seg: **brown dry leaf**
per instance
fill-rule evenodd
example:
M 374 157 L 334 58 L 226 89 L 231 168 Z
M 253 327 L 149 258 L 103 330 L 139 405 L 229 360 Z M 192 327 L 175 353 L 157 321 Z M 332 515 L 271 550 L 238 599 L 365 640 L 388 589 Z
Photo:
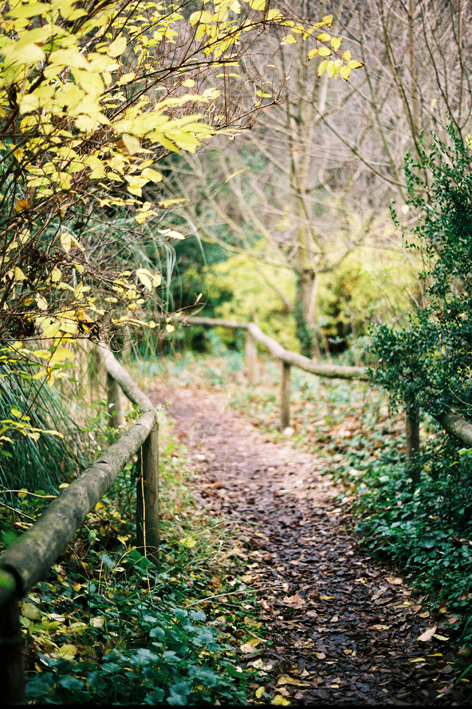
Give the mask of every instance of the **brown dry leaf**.
M 419 614 L 421 618 L 426 618 L 430 617 L 430 613 L 431 612 L 427 611 Z
M 316 652 L 315 654 L 317 658 L 317 659 L 322 660 L 326 658 L 326 654 L 323 652 Z
M 306 615 L 312 617 L 317 617 L 318 615 L 318 614 L 315 610 L 311 610 L 307 612 Z
M 283 601 L 285 604 L 293 606 L 297 608 L 303 606 L 306 602 L 302 597 L 297 594 L 293 596 L 284 598 Z
M 248 654 L 256 653 L 257 651 L 253 644 L 247 643 L 240 646 L 240 649 L 243 653 Z
M 331 622 L 333 623 L 338 622 L 339 618 L 336 615 L 332 617 L 330 621 Z
M 298 686 L 302 683 L 300 681 L 294 678 L 292 678 L 286 675 L 282 675 L 278 680 L 277 682 L 277 686 L 290 685 Z
M 386 577 L 386 581 L 393 585 L 400 585 L 404 582 L 403 581 L 400 577 L 387 576 L 389 577 Z
M 434 626 L 433 628 L 428 629 L 421 634 L 417 639 L 418 641 L 425 642 L 431 641 L 431 640 L 435 634 L 437 627 L 438 626 Z
M 349 655 L 353 653 L 352 649 L 346 649 L 342 652 L 344 652 L 344 654 Z

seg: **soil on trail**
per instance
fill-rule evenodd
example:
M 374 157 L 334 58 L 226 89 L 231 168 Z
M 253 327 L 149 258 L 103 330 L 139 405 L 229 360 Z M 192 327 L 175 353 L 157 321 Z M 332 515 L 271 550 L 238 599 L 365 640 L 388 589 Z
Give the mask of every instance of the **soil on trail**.
M 267 691 L 299 704 L 337 704 L 444 705 L 469 703 L 472 694 L 463 681 L 456 687 L 457 672 L 452 665 L 456 653 L 446 639 L 449 634 L 440 617 L 434 617 L 396 573 L 370 558 L 358 548 L 355 537 L 346 531 L 349 515 L 335 503 L 338 492 L 332 480 L 316 472 L 321 466 L 316 456 L 301 452 L 289 443 L 272 443 L 239 415 L 226 409 L 223 395 L 189 387 L 163 392 L 161 388 L 150 393 L 156 403 L 171 401 L 169 412 L 175 423 L 176 434 L 192 455 L 198 471 L 198 496 L 210 514 L 222 514 L 234 527 L 248 552 L 248 567 L 244 582 L 260 591 L 258 595 L 266 638 L 273 640 L 273 645 L 261 644 L 242 656 L 240 664 L 255 664 L 268 672 Z M 420 643 L 417 639 L 426 629 L 436 626 L 442 638 Z

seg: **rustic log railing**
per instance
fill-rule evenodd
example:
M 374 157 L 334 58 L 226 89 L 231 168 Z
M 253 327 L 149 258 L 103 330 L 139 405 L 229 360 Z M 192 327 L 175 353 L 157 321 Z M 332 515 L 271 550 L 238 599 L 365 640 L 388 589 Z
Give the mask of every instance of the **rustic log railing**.
M 265 346 L 273 356 L 281 361 L 282 368 L 281 376 L 280 411 L 281 430 L 287 429 L 290 422 L 290 394 L 291 366 L 295 366 L 322 377 L 358 380 L 369 380 L 367 367 L 348 366 L 329 364 L 319 364 L 304 356 L 285 349 L 272 338 L 265 334 L 257 324 L 195 316 L 185 316 L 179 315 L 170 317 L 175 322 L 190 325 L 197 325 L 235 329 L 244 329 L 246 333 L 246 370 L 249 384 L 254 385 L 257 378 L 256 340 Z M 420 450 L 420 437 L 419 432 L 420 412 L 418 406 L 409 406 L 405 416 L 406 457 L 410 465 L 413 484 L 419 483 L 419 470 L 413 463 Z M 453 411 L 436 416 L 437 420 L 447 432 L 472 447 L 472 424 Z
M 158 437 L 157 413 L 152 404 L 109 350 L 100 344 L 98 350 L 107 373 L 108 404 L 111 416 L 110 424 L 116 428 L 123 420 L 119 405 L 119 386 L 131 402 L 139 406 L 141 417 L 79 477 L 74 480 L 48 507 L 37 521 L 0 556 L 0 696 L 5 704 L 25 704 L 25 682 L 23 670 L 23 641 L 20 624 L 20 601 L 46 573 L 68 544 L 86 517 L 105 494 L 128 462 L 138 453 L 137 545 L 151 561 L 158 562 L 159 536 Z

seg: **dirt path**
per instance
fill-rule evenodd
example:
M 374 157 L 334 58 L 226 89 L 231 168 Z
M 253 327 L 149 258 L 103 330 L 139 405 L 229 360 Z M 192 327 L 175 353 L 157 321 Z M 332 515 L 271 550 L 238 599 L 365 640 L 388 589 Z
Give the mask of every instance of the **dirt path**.
M 300 704 L 324 703 L 331 704 L 449 705 L 468 702 L 472 696 L 465 683 L 453 686 L 458 674 L 453 669 L 454 651 L 445 640 L 417 641 L 426 629 L 440 624 L 395 573 L 374 561 L 359 550 L 354 537 L 346 532 L 347 514 L 335 504 L 336 489 L 330 480 L 316 473 L 321 463 L 315 456 L 301 452 L 289 443 L 271 443 L 235 412 L 226 411 L 224 396 L 194 388 L 183 388 L 178 390 L 151 392 L 155 403 L 171 400 L 170 414 L 175 422 L 176 432 L 191 454 L 200 473 L 199 492 L 201 502 L 211 514 L 224 514 L 242 533 L 240 537 L 250 551 L 246 583 L 261 589 L 259 600 L 266 634 L 275 641 L 270 649 L 260 645 L 244 659 L 267 669 L 270 680 L 265 685 L 270 694 L 280 694 Z M 447 627 L 438 628 L 437 633 L 447 638 Z

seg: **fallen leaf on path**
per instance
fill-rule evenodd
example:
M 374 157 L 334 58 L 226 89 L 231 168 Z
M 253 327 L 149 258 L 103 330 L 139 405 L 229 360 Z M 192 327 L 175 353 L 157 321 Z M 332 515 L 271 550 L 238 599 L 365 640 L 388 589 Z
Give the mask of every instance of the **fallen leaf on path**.
M 434 638 L 443 641 L 448 641 L 449 639 L 449 638 L 435 633 Z
M 316 652 L 315 654 L 317 658 L 317 659 L 322 660 L 326 658 L 326 654 L 323 652 Z
M 306 602 L 302 597 L 297 594 L 293 595 L 294 596 L 284 598 L 283 601 L 285 604 L 293 606 L 297 608 L 303 606 Z
M 411 663 L 425 662 L 426 661 L 425 658 L 424 658 L 418 657 L 420 658 L 415 658 L 410 660 Z
M 330 621 L 331 622 L 333 623 L 338 622 L 339 618 L 336 615 L 332 617 Z
M 299 680 L 288 676 L 284 675 L 278 678 L 277 686 L 281 686 L 288 685 L 299 686 L 304 684 Z M 304 686 L 308 686 L 310 685 L 306 685 Z
M 253 645 L 249 643 L 246 643 L 242 645 L 241 644 L 240 649 L 241 651 L 246 654 L 252 654 L 257 652 L 257 650 L 254 645 Z
M 271 704 L 276 705 L 286 706 L 290 704 L 290 701 L 286 699 L 286 698 L 279 694 L 280 695 L 276 695 L 271 701 Z
M 437 628 L 437 626 L 433 626 L 435 627 L 428 629 L 421 634 L 417 639 L 419 641 L 423 642 L 427 642 L 431 640 L 435 633 Z
M 386 581 L 393 585 L 400 585 L 404 582 L 403 581 L 400 577 L 387 576 L 389 577 L 386 577 Z
M 372 630 L 379 630 L 377 631 L 387 630 L 391 627 L 389 626 L 378 624 L 375 625 L 371 626 L 367 629 Z
M 259 686 L 255 693 L 255 694 L 258 699 L 260 699 L 265 691 L 265 687 L 263 686 Z

